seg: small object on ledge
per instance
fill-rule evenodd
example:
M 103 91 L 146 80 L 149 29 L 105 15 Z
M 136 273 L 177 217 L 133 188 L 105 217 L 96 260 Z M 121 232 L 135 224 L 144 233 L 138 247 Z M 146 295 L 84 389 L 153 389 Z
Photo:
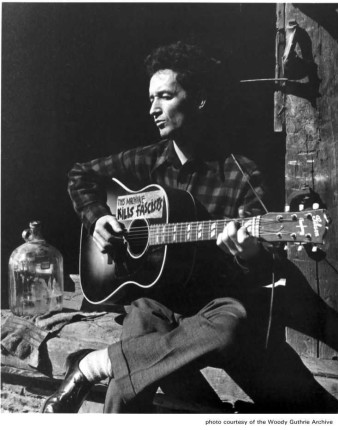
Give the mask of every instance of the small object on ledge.
M 60 252 L 55 248 L 47 243 L 43 237 L 41 231 L 41 225 L 40 221 L 32 221 L 29 226 L 30 228 L 23 231 L 22 236 L 26 242 L 14 250 L 10 257 L 9 264 L 9 303 L 11 311 L 18 316 L 32 316 L 44 314 L 51 311 L 61 311 L 63 306 L 63 293 L 64 289 L 63 270 L 63 258 Z

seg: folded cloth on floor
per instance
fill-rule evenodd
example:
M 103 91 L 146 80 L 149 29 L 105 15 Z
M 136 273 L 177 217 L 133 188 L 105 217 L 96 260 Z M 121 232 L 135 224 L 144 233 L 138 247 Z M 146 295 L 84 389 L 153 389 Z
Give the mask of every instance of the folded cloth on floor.
M 1 348 L 4 353 L 16 356 L 31 366 L 37 368 L 39 363 L 39 350 L 43 342 L 52 336 L 56 335 L 65 325 L 73 322 L 94 319 L 106 314 L 106 312 L 82 312 L 49 312 L 43 315 L 38 316 L 20 317 L 11 314 L 5 321 L 1 328 Z

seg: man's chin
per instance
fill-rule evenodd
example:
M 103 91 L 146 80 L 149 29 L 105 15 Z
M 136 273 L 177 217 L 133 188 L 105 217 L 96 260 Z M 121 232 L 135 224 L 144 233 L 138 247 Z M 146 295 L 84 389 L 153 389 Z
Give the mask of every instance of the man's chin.
M 171 134 L 170 131 L 166 130 L 159 130 L 159 131 L 161 138 L 171 138 Z
M 170 139 L 175 140 L 182 134 L 176 129 L 162 128 L 164 129 L 159 129 L 159 132 L 162 139 Z

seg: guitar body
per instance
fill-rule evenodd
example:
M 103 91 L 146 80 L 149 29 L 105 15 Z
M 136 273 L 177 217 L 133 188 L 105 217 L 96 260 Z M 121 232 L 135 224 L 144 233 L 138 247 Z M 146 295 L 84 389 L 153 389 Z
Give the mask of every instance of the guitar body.
M 188 281 L 193 270 L 197 244 L 195 243 L 165 245 L 153 243 L 149 244 L 149 228 L 156 226 L 160 232 L 161 226 L 170 223 L 194 221 L 197 217 L 197 208 L 194 200 L 190 193 L 182 190 L 170 189 L 166 190 L 158 185 L 151 185 L 137 191 L 130 190 L 117 180 L 113 179 L 111 189 L 107 189 L 107 203 L 111 211 L 125 227 L 128 233 L 126 241 L 116 253 L 101 253 L 95 244 L 91 235 L 82 227 L 80 249 L 80 277 L 82 290 L 85 297 L 92 304 L 110 303 L 117 304 L 126 304 L 141 296 L 147 296 L 152 289 L 170 284 L 172 292 L 175 284 L 182 285 Z

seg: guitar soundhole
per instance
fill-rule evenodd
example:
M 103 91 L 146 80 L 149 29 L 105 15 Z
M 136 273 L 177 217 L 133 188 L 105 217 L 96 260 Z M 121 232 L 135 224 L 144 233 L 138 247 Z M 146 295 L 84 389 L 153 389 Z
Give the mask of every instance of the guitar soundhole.
M 127 239 L 128 245 L 128 249 L 131 255 L 135 258 L 141 257 L 147 249 L 149 234 L 149 225 L 145 219 L 137 219 L 132 222 L 129 229 Z

